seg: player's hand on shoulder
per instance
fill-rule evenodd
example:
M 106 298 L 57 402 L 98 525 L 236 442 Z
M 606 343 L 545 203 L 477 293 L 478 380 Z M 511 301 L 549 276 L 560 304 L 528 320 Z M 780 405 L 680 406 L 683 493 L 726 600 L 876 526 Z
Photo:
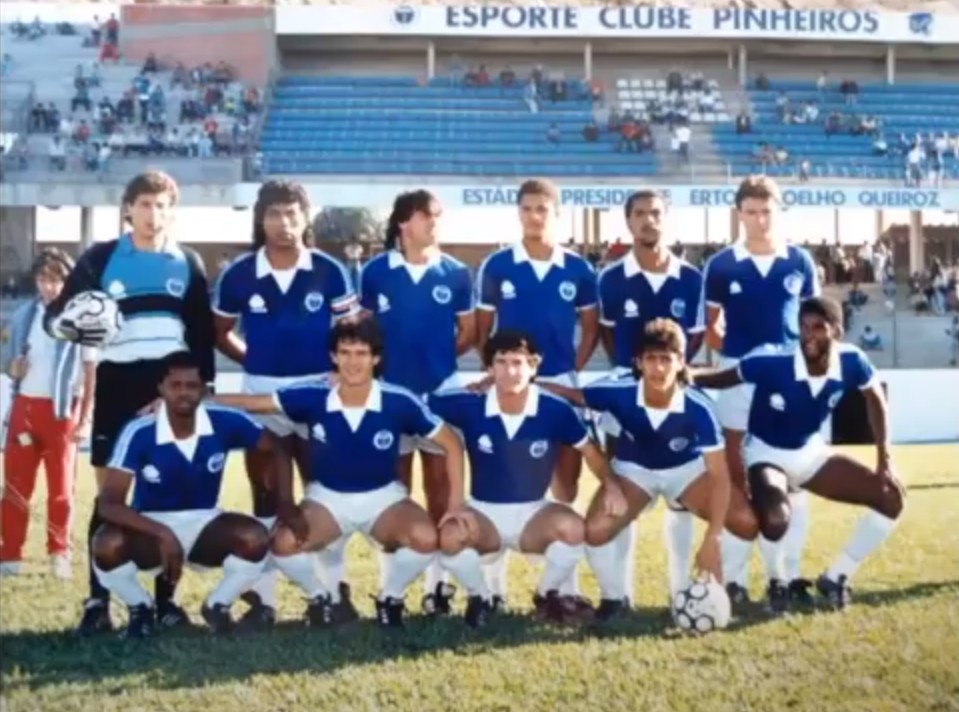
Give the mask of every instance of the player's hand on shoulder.
M 480 380 L 466 385 L 465 389 L 472 393 L 484 394 L 493 386 L 493 377 L 488 375 Z
M 183 552 L 179 542 L 171 531 L 167 530 L 159 539 L 159 548 L 161 559 L 161 565 L 164 573 L 172 584 L 176 584 L 179 580 L 182 573 L 183 561 Z
M 163 402 L 161 398 L 157 397 L 157 398 L 150 402 L 139 410 L 138 413 L 139 416 L 149 415 L 157 412 L 162 404 Z

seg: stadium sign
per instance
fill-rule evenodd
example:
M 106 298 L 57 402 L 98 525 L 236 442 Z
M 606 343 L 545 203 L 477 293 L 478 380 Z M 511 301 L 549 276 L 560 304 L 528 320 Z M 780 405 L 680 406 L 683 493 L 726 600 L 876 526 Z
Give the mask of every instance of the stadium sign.
M 931 210 L 959 211 L 959 189 L 919 189 L 884 187 L 836 187 L 807 185 L 784 188 L 783 199 L 787 207 Z M 349 207 L 390 205 L 397 193 L 424 186 L 404 184 L 369 184 L 327 183 L 307 185 L 312 201 L 318 205 Z M 493 184 L 432 184 L 427 186 L 447 208 L 492 207 L 509 207 L 516 204 L 517 187 L 513 185 Z M 634 189 L 659 187 L 638 183 L 634 185 L 560 185 L 561 201 L 565 207 L 582 208 L 620 208 Z M 663 191 L 675 207 L 714 208 L 731 208 L 734 204 L 735 187 L 710 185 L 666 186 Z M 256 184 L 238 185 L 239 204 L 252 205 L 258 188 Z
M 377 7 L 342 5 L 276 7 L 276 32 L 280 35 L 402 35 L 414 36 L 602 38 L 772 39 L 816 41 L 861 41 L 891 43 L 959 44 L 959 15 L 936 15 L 927 12 L 899 13 L 847 10 L 780 10 L 725 8 L 644 7 L 506 6 L 487 5 L 441 6 L 402 5 Z

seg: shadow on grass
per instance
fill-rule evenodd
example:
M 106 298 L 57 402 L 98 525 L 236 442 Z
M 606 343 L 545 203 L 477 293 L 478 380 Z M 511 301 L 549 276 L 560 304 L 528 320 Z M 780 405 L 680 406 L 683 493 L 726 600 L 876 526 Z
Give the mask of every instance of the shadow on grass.
M 177 689 L 248 680 L 252 676 L 303 672 L 328 673 L 347 667 L 447 653 L 467 657 L 483 652 L 539 644 L 571 644 L 590 639 L 643 639 L 668 643 L 683 637 L 671 627 L 666 609 L 641 608 L 608 625 L 576 628 L 547 626 L 522 615 L 502 615 L 481 631 L 468 630 L 459 617 L 436 620 L 411 615 L 404 630 L 382 631 L 369 618 L 333 631 L 308 630 L 296 621 L 281 622 L 272 633 L 214 637 L 201 628 L 162 634 L 146 641 L 123 641 L 111 636 L 82 640 L 64 631 L 3 633 L 1 672 L 7 689 L 23 687 L 35 692 L 49 686 L 96 681 L 104 694 L 123 694 L 128 676 L 141 676 L 138 683 L 158 689 Z M 952 589 L 959 592 L 959 580 L 916 584 L 905 588 L 857 594 L 853 605 L 878 607 L 938 595 Z M 731 632 L 763 624 L 771 620 L 759 604 L 752 604 L 730 626 Z M 798 615 L 814 614 L 822 611 L 812 610 Z

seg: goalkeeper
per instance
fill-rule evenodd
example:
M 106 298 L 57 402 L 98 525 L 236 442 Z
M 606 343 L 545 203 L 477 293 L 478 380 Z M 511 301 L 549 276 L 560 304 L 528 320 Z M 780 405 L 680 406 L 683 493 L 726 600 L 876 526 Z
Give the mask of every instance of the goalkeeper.
M 60 295 L 47 309 L 44 326 L 51 336 L 100 348 L 96 377 L 90 458 L 100 485 L 117 439 L 124 426 L 157 397 L 164 356 L 185 349 L 192 352 L 208 385 L 214 381 L 214 332 L 208 285 L 201 259 L 195 252 L 175 243 L 171 231 L 179 191 L 173 179 L 162 172 L 147 172 L 134 177 L 125 187 L 121 207 L 123 224 L 129 231 L 116 239 L 92 245 L 79 259 Z M 82 304 L 71 306 L 73 296 L 93 290 L 104 292 L 116 301 L 125 319 L 117 335 L 103 343 L 110 335 L 108 325 L 90 327 Z M 90 592 L 77 633 L 84 635 L 110 630 L 109 595 L 90 568 Z M 173 627 L 189 623 L 185 612 L 173 602 L 173 584 L 161 575 L 156 579 L 156 606 L 158 626 Z M 101 523 L 94 508 L 88 531 L 88 544 Z

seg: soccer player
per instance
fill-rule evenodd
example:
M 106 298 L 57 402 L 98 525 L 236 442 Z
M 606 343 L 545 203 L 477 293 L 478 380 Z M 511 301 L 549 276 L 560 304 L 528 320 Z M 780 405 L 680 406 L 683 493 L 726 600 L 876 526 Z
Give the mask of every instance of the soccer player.
M 670 319 L 655 319 L 647 324 L 638 341 L 634 361 L 639 378 L 604 379 L 577 390 L 546 384 L 547 388 L 581 406 L 613 414 L 623 430 L 611 464 L 627 502 L 624 513 L 611 513 L 602 504 L 603 491 L 598 492 L 586 517 L 587 557 L 599 582 L 602 598 L 596 617 L 602 620 L 611 618 L 630 606 L 621 573 L 621 554 L 630 524 L 661 495 L 668 502 L 676 503 L 708 522 L 695 562 L 696 568 L 722 581 L 720 537 L 724 527 L 747 541 L 756 537 L 759 526 L 742 489 L 731 488 L 723 447 L 722 435 L 709 398 L 696 389 L 687 387 L 689 377 L 684 360 L 688 349 L 682 329 Z
M 32 270 L 39 297 L 28 301 L 11 316 L 9 353 L 1 367 L 13 381 L 13 396 L 6 429 L 3 458 L 5 478 L 0 513 L 0 575 L 13 575 L 19 572 L 30 516 L 30 501 L 36 484 L 39 466 L 43 462 L 47 483 L 47 546 L 53 575 L 61 579 L 72 578 L 70 551 L 72 510 L 78 444 L 88 437 L 95 379 L 96 350 L 53 339 L 42 328 L 47 305 L 59 294 L 74 264 L 68 254 L 56 248 L 45 248 L 35 259 Z
M 205 383 L 212 387 L 214 380 L 213 328 L 208 285 L 202 260 L 193 250 L 177 244 L 171 232 L 179 190 L 173 179 L 164 173 L 151 171 L 134 177 L 125 187 L 121 205 L 123 224 L 131 230 L 115 239 L 95 244 L 82 254 L 59 296 L 48 305 L 44 326 L 53 337 L 90 344 L 92 335 L 81 330 L 60 328 L 59 316 L 71 298 L 85 291 L 100 290 L 116 300 L 125 319 L 116 338 L 99 350 L 92 424 L 91 460 L 100 486 L 106 475 L 106 467 L 121 430 L 146 406 L 155 401 L 166 355 L 186 349 L 194 355 Z M 90 557 L 90 594 L 77 632 L 86 635 L 110 629 L 109 592 L 97 580 Z M 174 584 L 161 575 L 156 580 L 156 605 L 158 621 L 163 628 L 188 624 L 187 614 L 173 602 Z M 100 525 L 99 508 L 95 506 L 88 530 L 88 543 Z
M 255 421 L 241 411 L 201 403 L 206 389 L 197 363 L 188 351 L 168 355 L 159 389 L 161 404 L 156 412 L 133 420 L 122 432 L 108 466 L 97 504 L 103 523 L 93 539 L 94 562 L 100 582 L 129 606 L 127 637 L 144 637 L 153 633 L 156 612 L 149 595 L 136 580 L 138 571 L 162 568 L 172 583 L 177 583 L 184 563 L 224 569 L 222 579 L 201 608 L 203 618 L 217 633 L 231 630 L 230 606 L 262 571 L 269 546 L 268 530 L 254 518 L 238 513 L 222 512 L 217 505 L 227 454 L 233 449 L 255 449 L 269 455 L 274 439 Z M 131 481 L 134 485 L 132 504 L 126 503 Z
M 718 252 L 707 261 L 704 272 L 704 288 L 707 316 L 707 343 L 720 351 L 720 366 L 730 367 L 752 350 L 764 345 L 783 346 L 795 343 L 799 333 L 798 317 L 800 300 L 819 294 L 817 271 L 811 256 L 802 248 L 786 244 L 777 227 L 782 201 L 780 189 L 772 179 L 764 176 L 744 178 L 736 193 L 735 203 L 746 238 Z M 751 386 L 744 385 L 721 392 L 717 404 L 717 412 L 724 431 L 730 473 L 734 487 L 745 488 L 746 481 L 742 455 L 742 445 L 749 413 Z M 799 602 L 811 601 L 804 581 L 799 578 L 799 563 L 808 527 L 808 501 L 802 493 L 792 498 L 792 529 L 782 542 L 789 563 L 790 593 Z M 724 537 L 724 559 L 727 587 L 734 604 L 748 601 L 746 582 L 750 545 L 728 532 Z M 765 561 L 771 561 L 778 547 L 760 538 Z M 670 517 L 686 518 L 686 527 L 692 527 L 689 515 L 670 513 Z M 675 532 L 682 532 L 683 522 L 669 526 Z M 683 554 L 679 545 L 670 548 L 677 557 Z
M 299 509 L 292 504 L 291 477 L 279 483 L 279 519 L 271 547 L 276 565 L 310 598 L 306 615 L 309 626 L 325 626 L 339 622 L 330 593 L 314 563 L 314 552 L 360 531 L 383 549 L 380 591 L 376 600 L 377 619 L 382 626 L 402 627 L 405 589 L 433 560 L 437 547 L 437 529 L 427 512 L 409 498 L 409 493 L 397 478 L 396 465 L 400 439 L 404 434 L 427 438 L 445 451 L 449 498 L 442 522 L 459 519 L 463 501 L 463 451 L 458 437 L 426 408 L 421 399 L 410 392 L 376 379 L 383 353 L 382 338 L 376 323 L 370 319 L 340 322 L 334 327 L 329 340 L 336 381 L 288 385 L 272 395 L 216 396 L 216 400 L 258 413 L 284 413 L 291 421 L 306 425 L 310 436 L 310 481 Z
M 625 205 L 626 222 L 633 237 L 633 247 L 627 254 L 601 271 L 598 280 L 601 341 L 614 367 L 614 376 L 631 375 L 636 344 L 647 323 L 658 318 L 668 318 L 680 325 L 686 336 L 687 349 L 686 358 L 691 359 L 699 350 L 703 340 L 704 318 L 701 272 L 670 252 L 663 236 L 668 211 L 667 200 L 660 192 L 642 189 L 630 195 Z M 685 524 L 690 518 L 666 516 L 666 536 L 670 592 L 682 589 L 689 572 L 689 552 L 692 546 L 693 529 Z M 632 590 L 635 531 L 630 525 L 622 540 L 624 546 L 622 568 L 627 599 L 632 599 Z M 610 414 L 605 413 L 602 422 L 607 438 L 606 451 L 615 454 L 619 425 Z M 674 548 L 684 553 L 674 556 Z M 676 531 L 672 528 L 677 522 L 680 526 Z
M 531 339 L 516 331 L 501 329 L 484 344 L 483 359 L 494 386 L 484 394 L 461 390 L 445 391 L 430 396 L 429 405 L 436 414 L 462 431 L 471 464 L 471 498 L 462 521 L 449 521 L 439 529 L 443 564 L 465 587 L 469 596 L 465 619 L 472 626 L 484 625 L 491 610 L 503 610 L 505 591 L 488 589 L 480 566 L 481 556 L 497 556 L 507 549 L 544 556 L 547 563 L 533 600 L 538 615 L 556 622 L 581 622 L 587 611 L 560 597 L 558 587 L 569 578 L 584 553 L 584 520 L 567 504 L 545 500 L 561 445 L 580 449 L 589 467 L 606 486 L 597 501 L 611 514 L 621 514 L 626 504 L 601 451 L 589 439 L 583 423 L 569 404 L 531 384 L 541 357 Z
M 271 180 L 261 185 L 254 208 L 252 249 L 229 264 L 217 281 L 213 303 L 217 348 L 225 355 L 243 366 L 243 391 L 251 394 L 272 393 L 278 388 L 302 379 L 319 378 L 331 370 L 329 336 L 334 321 L 354 311 L 356 300 L 346 269 L 329 255 L 312 248 L 311 208 L 308 194 L 302 185 L 284 180 Z M 278 437 L 286 458 L 270 456 L 254 450 L 246 451 L 246 465 L 253 495 L 253 514 L 269 528 L 276 516 L 276 490 L 272 479 L 286 479 L 285 472 L 270 472 L 278 464 L 284 470 L 292 468 L 294 458 L 303 480 L 309 470 L 307 432 L 281 414 L 259 416 L 263 424 Z M 268 565 L 266 573 L 243 599 L 251 606 L 241 621 L 249 628 L 270 628 L 276 620 L 276 570 Z M 342 615 L 355 616 L 348 587 L 337 590 L 338 603 L 342 594 Z M 243 336 L 234 330 L 240 324 Z
M 437 229 L 442 209 L 434 195 L 424 189 L 400 194 L 395 200 L 386 231 L 386 251 L 367 262 L 360 273 L 358 288 L 361 307 L 380 324 L 384 340 L 383 379 L 421 396 L 458 385 L 457 357 L 471 349 L 475 341 L 475 316 L 470 271 L 464 264 L 439 251 Z M 409 490 L 412 486 L 412 470 L 414 451 L 420 452 L 427 509 L 435 523 L 445 514 L 448 500 L 445 454 L 427 439 L 403 436 L 400 442 L 399 477 Z M 427 568 L 423 609 L 430 614 L 448 615 L 454 590 L 446 584 L 443 569 L 435 561 Z
M 575 387 L 576 375 L 587 363 L 598 342 L 598 317 L 595 272 L 586 260 L 561 246 L 556 239 L 560 201 L 558 187 L 547 180 L 528 180 L 520 186 L 517 197 L 518 209 L 523 236 L 521 242 L 493 253 L 484 260 L 477 275 L 477 344 L 480 352 L 495 328 L 516 330 L 527 335 L 536 343 L 541 353 L 537 382 L 551 381 Z M 582 457 L 576 448 L 562 446 L 557 461 L 557 467 L 552 486 L 553 495 L 561 502 L 570 503 L 575 501 Z M 561 594 L 577 598 L 576 575 L 561 587 Z M 506 557 L 501 557 L 497 565 L 488 572 L 494 579 L 505 577 Z M 579 346 L 574 340 L 577 324 L 581 331 Z M 502 589 L 506 584 L 501 581 L 495 584 Z
M 884 542 L 895 526 L 904 506 L 905 491 L 895 476 L 889 448 L 888 407 L 874 368 L 865 354 L 853 345 L 841 342 L 843 317 L 841 305 L 826 298 L 809 298 L 800 305 L 800 344 L 778 350 L 760 350 L 741 359 L 737 367 L 714 373 L 696 373 L 695 380 L 704 387 L 727 389 L 750 383 L 754 389 L 744 453 L 753 503 L 764 537 L 775 542 L 783 537 L 790 525 L 789 488 L 803 488 L 829 500 L 869 507 L 842 553 L 816 582 L 816 587 L 832 606 L 843 609 L 850 600 L 849 581 L 864 559 Z M 876 467 L 871 469 L 843 455 L 831 453 L 820 431 L 844 394 L 857 389 L 863 393 L 877 451 Z M 770 602 L 779 612 L 788 606 L 788 591 L 783 583 L 785 573 L 781 558 L 771 564 Z

